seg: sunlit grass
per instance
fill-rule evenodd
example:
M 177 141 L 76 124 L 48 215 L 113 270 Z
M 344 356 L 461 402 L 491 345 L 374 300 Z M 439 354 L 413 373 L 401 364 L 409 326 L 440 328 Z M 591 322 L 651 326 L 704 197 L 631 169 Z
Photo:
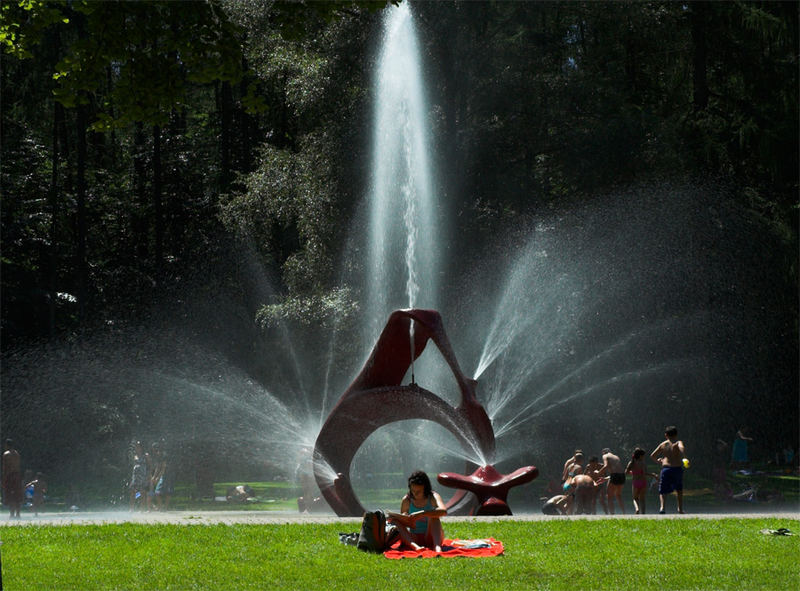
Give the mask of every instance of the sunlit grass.
M 446 535 L 460 538 L 495 537 L 505 543 L 505 555 L 497 558 L 390 561 L 378 555 L 369 555 L 339 543 L 337 533 L 356 529 L 354 522 L 327 524 L 253 525 L 158 525 L 126 524 L 8 527 L 1 528 L 3 580 L 5 590 L 54 589 L 354 589 L 391 586 L 426 589 L 737 589 L 796 589 L 800 583 L 800 537 L 762 535 L 759 529 L 785 527 L 800 533 L 800 519 L 675 519 L 573 520 L 561 519 L 533 522 L 504 522 L 471 521 L 446 524 Z

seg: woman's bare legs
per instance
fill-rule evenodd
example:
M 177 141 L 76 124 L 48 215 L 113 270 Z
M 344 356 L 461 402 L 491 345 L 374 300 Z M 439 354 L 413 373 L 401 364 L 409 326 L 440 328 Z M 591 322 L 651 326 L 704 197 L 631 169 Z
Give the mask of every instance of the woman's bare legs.
M 423 549 L 423 547 L 415 542 L 414 535 L 405 527 L 397 523 L 396 527 L 402 541 L 402 545 L 408 547 L 412 548 L 414 550 L 418 551 Z
M 427 541 L 429 541 L 432 548 L 437 552 L 442 552 L 442 545 L 444 537 L 443 527 L 439 518 L 429 518 L 428 524 Z
M 636 514 L 645 514 L 645 505 L 646 493 L 647 489 L 645 487 L 641 488 L 633 488 L 633 502 Z

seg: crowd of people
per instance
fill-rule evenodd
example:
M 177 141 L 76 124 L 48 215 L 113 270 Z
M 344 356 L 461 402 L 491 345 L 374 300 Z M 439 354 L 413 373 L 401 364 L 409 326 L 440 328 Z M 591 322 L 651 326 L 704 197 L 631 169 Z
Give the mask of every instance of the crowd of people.
M 684 513 L 683 500 L 683 470 L 689 466 L 684 443 L 677 438 L 678 432 L 676 427 L 670 426 L 665 429 L 665 439 L 650 453 L 650 458 L 660 466 L 660 473 L 648 472 L 644 450 L 637 447 L 626 464 L 609 448 L 604 448 L 599 456 L 586 457 L 581 449 L 576 449 L 574 453 L 563 465 L 560 491 L 546 500 L 542 508 L 543 513 L 555 515 L 596 514 L 598 499 L 605 514 L 615 514 L 617 507 L 621 513 L 625 514 L 622 492 L 628 476 L 631 476 L 633 505 L 636 514 L 644 514 L 646 510 L 646 493 L 649 479 L 658 479 L 659 513 L 665 513 L 666 496 L 676 492 L 678 513 Z
M 660 466 L 658 471 L 648 471 L 648 458 L 645 450 L 637 447 L 626 462 L 609 448 L 604 448 L 599 455 L 587 456 L 578 448 L 564 463 L 559 487 L 554 480 L 542 509 L 543 513 L 553 515 L 596 514 L 598 501 L 605 514 L 626 513 L 622 490 L 630 477 L 633 509 L 636 514 L 644 514 L 646 510 L 646 494 L 651 482 L 658 485 L 659 513 L 666 513 L 666 498 L 674 492 L 677 499 L 677 513 L 684 513 L 683 496 L 683 472 L 689 465 L 684 444 L 674 426 L 665 428 L 665 438 L 650 454 L 650 460 Z M 147 448 L 138 440 L 131 444 L 129 456 L 132 467 L 128 484 L 130 511 L 168 510 L 174 490 L 174 468 L 169 461 L 164 440 L 154 442 Z M 404 534 L 403 542 L 410 547 L 421 545 L 420 539 L 435 547 L 442 536 L 439 518 L 444 505 L 437 493 L 431 490 L 430 481 L 424 473 L 414 473 L 409 479 L 408 494 L 402 499 L 401 512 L 406 518 L 397 517 L 394 522 Z M 48 484 L 42 472 L 23 471 L 20 453 L 11 439 L 7 439 L 2 457 L 2 481 L 3 503 L 8 507 L 10 519 L 19 519 L 22 507 L 30 508 L 36 515 L 44 509 Z M 726 484 L 726 468 L 742 471 L 750 466 L 749 445 L 754 441 L 745 426 L 738 430 L 731 446 L 717 439 L 713 456 L 712 482 L 717 496 L 726 499 L 733 496 Z M 297 470 L 306 476 L 300 478 L 304 495 L 297 500 L 300 511 L 310 511 L 319 499 L 313 484 L 310 456 L 307 452 L 307 461 Z M 792 446 L 786 446 L 774 462 L 796 468 L 796 459 Z M 241 487 L 228 489 L 227 498 L 228 502 L 249 500 L 254 493 Z
M 168 460 L 164 442 L 153 442 L 148 451 L 140 440 L 133 443 L 132 456 L 132 471 L 129 484 L 130 500 L 130 510 L 135 511 L 137 507 L 141 510 L 168 510 L 171 497 L 174 491 L 174 482 L 172 466 Z

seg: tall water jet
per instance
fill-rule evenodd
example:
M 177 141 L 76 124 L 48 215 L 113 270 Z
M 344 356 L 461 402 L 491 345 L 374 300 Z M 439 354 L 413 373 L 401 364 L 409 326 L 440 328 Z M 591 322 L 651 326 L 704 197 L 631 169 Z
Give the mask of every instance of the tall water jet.
M 374 83 L 374 130 L 372 150 L 372 172 L 369 191 L 369 219 L 365 290 L 367 318 L 374 324 L 369 330 L 374 336 L 391 310 L 396 308 L 435 307 L 438 288 L 440 231 L 434 201 L 427 116 L 428 110 L 421 68 L 418 42 L 411 11 L 407 3 L 386 10 L 382 43 Z

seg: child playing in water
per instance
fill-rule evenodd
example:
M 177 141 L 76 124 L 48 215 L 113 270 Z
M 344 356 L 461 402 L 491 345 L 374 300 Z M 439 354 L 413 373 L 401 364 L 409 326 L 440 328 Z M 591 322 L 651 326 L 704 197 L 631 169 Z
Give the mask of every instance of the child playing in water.
M 44 496 L 47 489 L 46 482 L 41 472 L 36 473 L 36 479 L 26 484 L 24 488 L 33 487 L 32 510 L 33 508 L 36 517 L 39 511 L 44 505 L 45 500 Z
M 608 507 L 606 501 L 605 489 L 601 485 L 607 481 L 607 477 L 602 476 L 601 471 L 603 465 L 599 461 L 598 456 L 590 456 L 589 460 L 584 470 L 584 474 L 588 475 L 594 480 L 596 485 L 595 492 L 595 497 L 592 502 L 592 514 L 596 514 L 596 508 L 597 500 L 599 497 L 604 513 L 608 515 Z
M 657 478 L 656 473 L 646 473 L 645 451 L 640 448 L 636 448 L 626 468 L 625 473 L 632 475 L 632 483 L 633 503 L 636 514 L 645 514 L 645 508 L 647 485 L 647 477 Z
M 402 498 L 400 514 L 389 513 L 390 522 L 396 525 L 402 541 L 403 545 L 419 551 L 427 546 L 440 553 L 444 535 L 440 519 L 447 514 L 446 506 L 440 495 L 432 490 L 430 479 L 424 471 L 415 471 L 408 479 L 409 492 Z
M 660 514 L 665 514 L 665 498 L 675 490 L 677 498 L 678 513 L 683 515 L 683 461 L 686 456 L 684 442 L 677 439 L 678 431 L 675 426 L 668 426 L 665 430 L 665 439 L 651 454 L 652 459 L 662 466 L 659 481 L 659 490 Z

